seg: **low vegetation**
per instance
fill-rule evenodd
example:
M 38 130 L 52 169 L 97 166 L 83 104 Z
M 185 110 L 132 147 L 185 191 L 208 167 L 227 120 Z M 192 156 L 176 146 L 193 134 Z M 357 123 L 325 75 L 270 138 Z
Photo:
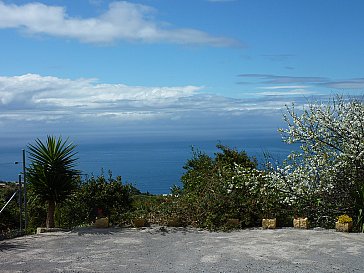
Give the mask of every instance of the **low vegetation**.
M 364 105 L 361 100 L 336 97 L 325 103 L 310 102 L 304 109 L 296 110 L 294 105 L 287 107 L 287 113 L 284 117 L 288 127 L 280 130 L 284 140 L 288 144 L 299 143 L 300 149 L 295 149 L 282 164 L 268 158 L 266 166 L 258 169 L 257 160 L 243 152 L 218 143 L 218 151 L 213 157 L 197 149 L 192 149 L 192 158 L 187 161 L 184 167 L 186 173 L 181 177 L 182 187 L 172 187 L 171 194 L 166 196 L 143 194 L 130 184 L 123 184 L 120 177 L 113 178 L 111 171 L 106 179 L 103 175 L 84 180 L 71 168 L 72 183 L 60 200 L 52 197 L 55 202 L 55 225 L 61 227 L 72 227 L 91 224 L 98 217 L 108 217 L 112 225 L 122 226 L 132 224 L 134 218 L 143 218 L 149 223 L 168 225 L 172 223 L 180 225 L 188 225 L 215 230 L 260 226 L 263 218 L 276 218 L 279 226 L 291 226 L 294 217 L 308 217 L 312 225 L 333 228 L 337 219 L 352 219 L 355 231 L 364 231 Z M 41 174 L 44 173 L 34 160 L 30 166 L 29 213 L 29 229 L 47 225 L 47 200 L 39 189 L 34 168 Z M 19 214 L 15 199 L 2 216 L 1 230 L 13 229 L 19 225 Z M 15 185 L 10 185 L 0 190 L 0 199 L 2 204 L 16 190 Z M 40 160 L 34 157 L 34 147 L 32 159 Z

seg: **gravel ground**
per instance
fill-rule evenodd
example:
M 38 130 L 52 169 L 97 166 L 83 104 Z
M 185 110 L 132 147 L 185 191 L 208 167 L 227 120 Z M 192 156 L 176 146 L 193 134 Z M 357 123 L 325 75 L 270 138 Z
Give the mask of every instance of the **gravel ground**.
M 341 233 L 330 230 L 297 230 L 292 228 L 271 230 L 249 229 L 225 233 L 203 231 L 195 229 L 150 227 L 142 230 L 134 229 L 101 229 L 87 228 L 66 232 L 47 233 L 16 238 L 0 242 L 0 272 L 152 272 L 283 272 L 360 272 L 364 272 L 364 234 Z

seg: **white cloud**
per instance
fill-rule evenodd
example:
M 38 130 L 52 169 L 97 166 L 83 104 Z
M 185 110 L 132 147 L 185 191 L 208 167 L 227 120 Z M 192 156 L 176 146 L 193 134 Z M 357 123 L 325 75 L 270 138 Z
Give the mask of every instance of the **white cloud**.
M 283 91 L 270 91 L 258 93 L 261 95 L 266 96 L 291 96 L 289 97 L 296 96 L 311 95 L 315 93 L 313 92 L 308 90 L 302 89 L 291 89 L 293 90 Z
M 266 96 L 271 97 L 271 96 L 282 97 L 298 97 L 296 96 L 302 97 L 308 95 L 313 95 L 318 93 L 314 92 L 307 89 L 311 86 L 299 85 L 278 85 L 276 86 L 271 86 L 259 87 L 259 89 L 268 90 L 270 91 L 259 92 L 258 94 L 262 96 Z
M 115 104 L 126 103 L 134 107 L 157 105 L 161 106 L 172 103 L 181 98 L 191 96 L 203 87 L 192 86 L 172 87 L 155 87 L 129 86 L 122 84 L 99 84 L 96 79 L 81 79 L 73 80 L 47 76 L 43 77 L 35 74 L 26 74 L 26 75 L 10 77 L 0 77 L 0 104 L 14 106 L 25 104 L 43 108 L 50 107 L 69 108 L 67 107 L 90 108 L 100 108 L 113 106 Z
M 322 86 L 329 87 L 327 88 L 342 89 L 354 89 L 363 90 L 364 88 L 364 78 L 358 78 L 354 79 L 350 79 L 338 81 L 329 81 L 325 83 L 322 84 Z
M 310 86 L 298 85 L 286 85 L 282 86 L 274 86 L 260 87 L 260 89 L 272 90 L 281 89 L 302 89 L 307 88 Z
M 131 86 L 123 84 L 114 84 L 100 83 L 95 79 L 67 79 L 49 76 L 43 76 L 35 74 L 26 74 L 26 75 L 7 77 L 0 77 L 0 115 L 3 120 L 29 120 L 53 122 L 69 120 L 75 120 L 86 121 L 102 119 L 113 120 L 127 120 L 176 119 L 186 117 L 199 117 L 212 115 L 227 116 L 240 115 L 246 111 L 261 109 L 277 109 L 278 101 L 274 103 L 252 99 L 239 99 L 214 95 L 203 92 L 204 87 L 188 85 L 184 86 L 157 87 Z
M 73 17 L 69 16 L 65 8 L 58 6 L 50 6 L 39 3 L 31 3 L 23 5 L 7 4 L 0 1 L 0 28 L 13 28 L 20 29 L 32 34 L 44 34 L 53 36 L 71 38 L 90 43 L 109 43 L 119 40 L 149 42 L 162 42 L 182 44 L 206 44 L 214 46 L 235 46 L 240 44 L 236 40 L 224 37 L 217 37 L 196 29 L 180 28 L 169 28 L 165 27 L 168 23 L 160 22 L 154 18 L 155 10 L 148 6 L 126 2 L 127 1 L 114 2 L 109 5 L 109 9 L 98 17 L 87 18 Z
M 315 84 L 324 83 L 328 81 L 328 79 L 324 77 L 300 76 L 277 75 L 271 74 L 251 74 L 247 73 L 249 74 L 241 74 L 237 76 L 244 78 L 248 78 L 264 80 L 260 83 L 267 84 L 299 84 L 299 83 L 306 84 Z

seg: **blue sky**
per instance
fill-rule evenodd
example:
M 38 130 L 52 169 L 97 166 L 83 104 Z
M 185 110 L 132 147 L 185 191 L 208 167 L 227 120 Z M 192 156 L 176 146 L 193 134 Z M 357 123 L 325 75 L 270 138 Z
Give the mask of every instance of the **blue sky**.
M 200 138 L 207 137 L 218 139 L 226 137 L 257 133 L 269 136 L 281 125 L 282 108 L 292 102 L 302 103 L 313 97 L 322 98 L 335 94 L 364 95 L 364 16 L 364 1 L 318 0 L 241 1 L 235 0 L 182 0 L 107 1 L 97 0 L 58 1 L 20 1 L 0 1 L 0 146 L 25 145 L 36 137 L 43 137 L 47 134 L 61 134 L 79 142 L 101 140 L 106 136 L 127 138 L 160 137 Z

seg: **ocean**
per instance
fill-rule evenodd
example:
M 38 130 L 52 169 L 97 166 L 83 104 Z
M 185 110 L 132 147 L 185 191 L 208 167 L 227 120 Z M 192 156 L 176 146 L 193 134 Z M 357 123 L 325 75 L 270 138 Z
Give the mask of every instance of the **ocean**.
M 158 194 L 169 193 L 172 186 L 177 185 L 181 186 L 180 179 L 184 172 L 183 167 L 187 160 L 192 157 L 191 147 L 198 149 L 212 156 L 219 150 L 215 147 L 219 140 L 205 139 L 170 139 L 166 138 L 150 139 L 123 139 L 119 140 L 114 138 L 95 141 L 80 141 L 77 143 L 78 159 L 78 169 L 80 169 L 84 178 L 104 174 L 107 178 L 110 169 L 114 177 L 121 176 L 123 183 L 130 183 L 143 192 L 148 192 L 154 194 Z M 253 156 L 257 158 L 259 163 L 264 163 L 264 153 L 269 153 L 275 160 L 281 160 L 287 156 L 292 147 L 282 142 L 278 134 L 257 137 L 233 138 L 220 140 L 221 144 L 240 150 L 245 150 L 249 156 Z M 14 161 L 21 161 L 21 148 L 17 147 L 4 146 L 0 146 L 0 180 L 7 181 L 16 181 L 18 175 L 21 171 L 21 164 L 14 165 Z

